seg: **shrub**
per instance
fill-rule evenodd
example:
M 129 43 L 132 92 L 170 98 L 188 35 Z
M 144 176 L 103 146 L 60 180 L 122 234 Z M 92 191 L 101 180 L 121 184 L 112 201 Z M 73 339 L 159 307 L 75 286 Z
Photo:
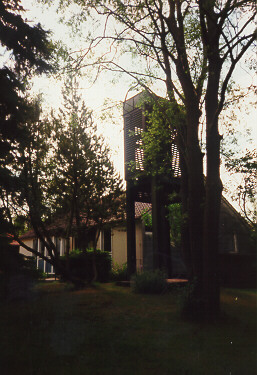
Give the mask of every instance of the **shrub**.
M 72 276 L 79 279 L 83 281 L 90 282 L 92 281 L 94 276 L 93 267 L 93 249 L 86 249 L 88 250 L 80 251 L 76 250 L 70 253 L 69 258 L 69 265 Z M 101 282 L 105 282 L 109 281 L 110 277 L 111 267 L 111 260 L 110 253 L 99 250 L 96 250 L 95 256 L 96 261 L 97 277 L 97 281 Z M 61 262 L 65 263 L 66 261 L 65 256 L 61 257 Z
M 19 299 L 24 299 L 28 298 L 31 294 L 31 290 L 35 280 L 39 279 L 41 275 L 39 270 L 36 269 L 36 265 L 35 258 L 31 257 L 26 257 L 18 253 L 12 246 L 8 245 L 0 245 L 0 260 L 1 258 L 0 267 L 0 299 L 8 299 L 12 300 Z
M 145 271 L 141 273 L 135 275 L 132 279 L 132 288 L 135 293 L 154 294 L 159 294 L 163 293 L 167 291 L 167 285 L 166 276 L 163 272 L 159 270 L 154 270 L 156 271 Z
M 113 263 L 112 265 L 111 276 L 111 280 L 116 281 L 125 281 L 129 280 L 127 265 L 127 263 L 125 263 L 121 265 L 117 264 L 118 263 Z

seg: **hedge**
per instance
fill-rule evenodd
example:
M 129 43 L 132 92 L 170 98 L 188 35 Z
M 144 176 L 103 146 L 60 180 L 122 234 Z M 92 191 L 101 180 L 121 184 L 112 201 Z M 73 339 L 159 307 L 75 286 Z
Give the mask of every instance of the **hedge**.
M 78 251 L 74 251 L 70 253 L 69 258 L 69 265 L 70 271 L 72 276 L 80 279 L 87 282 L 91 282 L 94 278 L 93 265 L 93 249 L 88 249 L 80 252 Z M 105 282 L 109 281 L 111 270 L 111 257 L 109 252 L 105 252 L 100 250 L 96 250 L 95 254 L 97 274 L 97 281 L 101 282 Z M 65 256 L 61 256 L 61 260 L 65 265 L 66 260 Z

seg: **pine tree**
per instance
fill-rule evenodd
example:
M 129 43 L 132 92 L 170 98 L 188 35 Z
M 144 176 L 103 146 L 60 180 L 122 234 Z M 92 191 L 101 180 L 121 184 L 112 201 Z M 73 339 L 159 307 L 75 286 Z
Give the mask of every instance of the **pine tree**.
M 25 94 L 27 81 L 34 73 L 39 74 L 52 70 L 50 61 L 51 57 L 52 47 L 51 43 L 48 38 L 48 33 L 41 28 L 40 24 L 32 26 L 23 18 L 24 12 L 20 0 L 0 0 L 0 48 L 3 53 L 2 58 L 2 65 L 0 68 L 0 167 L 0 187 L 10 188 L 14 189 L 18 182 L 17 178 L 13 176 L 7 164 L 13 162 L 13 152 L 18 149 L 23 141 L 28 135 L 25 123 L 31 109 Z M 0 216 L 1 222 L 4 220 L 2 208 L 0 208 Z M 2 228 L 3 232 L 7 229 Z
M 50 59 L 52 49 L 47 32 L 43 30 L 40 24 L 31 26 L 24 20 L 22 16 L 24 10 L 20 4 L 20 0 L 0 0 L 0 45 L 3 52 L 3 61 L 6 60 L 0 69 L 0 147 L 1 177 L 5 176 L 4 170 L 5 168 L 4 159 L 13 146 L 13 144 L 23 138 L 24 134 L 24 128 L 23 123 L 29 109 L 29 105 L 26 100 L 25 95 L 26 83 L 33 73 L 42 73 L 51 70 Z M 2 177 L 1 182 L 5 182 Z
M 106 220 L 119 216 L 121 208 L 120 199 L 122 182 L 115 170 L 109 156 L 110 150 L 104 143 L 103 138 L 97 135 L 97 128 L 92 119 L 92 112 L 86 108 L 85 104 L 78 94 L 78 85 L 75 79 L 70 78 L 67 82 L 63 93 L 64 101 L 63 109 L 60 111 L 59 116 L 53 119 L 52 136 L 55 141 L 52 142 L 54 149 L 51 164 L 54 168 L 54 175 L 51 181 L 50 188 L 52 199 L 53 199 L 52 206 L 56 208 L 56 214 L 67 218 L 67 237 L 69 237 L 73 226 L 75 229 L 78 248 L 83 249 L 83 239 L 85 232 L 92 223 L 98 228 L 97 234 Z M 97 233 L 94 241 L 96 247 Z

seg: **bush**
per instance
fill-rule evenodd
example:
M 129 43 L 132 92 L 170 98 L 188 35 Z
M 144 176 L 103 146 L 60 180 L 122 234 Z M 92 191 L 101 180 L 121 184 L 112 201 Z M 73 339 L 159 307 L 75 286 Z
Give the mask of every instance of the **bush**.
M 127 263 L 125 263 L 121 265 L 117 264 L 118 263 L 113 263 L 112 265 L 111 276 L 111 280 L 114 281 L 128 281 L 129 279 L 127 265 Z
M 93 249 L 88 249 L 84 251 L 80 251 L 76 250 L 70 253 L 69 260 L 69 265 L 72 276 L 86 282 L 90 282 L 94 279 L 93 264 Z M 101 282 L 105 282 L 109 281 L 110 277 L 111 269 L 111 260 L 110 253 L 99 250 L 96 250 L 95 257 L 96 255 L 97 281 Z M 66 259 L 64 255 L 60 260 L 65 264 Z
M 167 291 L 167 285 L 166 276 L 163 272 L 159 270 L 154 270 L 156 271 L 145 271 L 141 273 L 135 275 L 132 279 L 132 288 L 135 293 L 154 294 L 159 294 L 163 293 Z
M 16 251 L 12 246 L 8 245 L 2 245 L 0 248 L 0 256 L 1 260 L 0 265 L 0 298 L 13 300 L 18 299 L 24 299 L 28 298 L 31 294 L 31 290 L 33 285 L 35 281 L 39 279 L 41 275 L 40 271 L 36 269 L 36 265 L 35 258 L 31 257 L 26 257 Z

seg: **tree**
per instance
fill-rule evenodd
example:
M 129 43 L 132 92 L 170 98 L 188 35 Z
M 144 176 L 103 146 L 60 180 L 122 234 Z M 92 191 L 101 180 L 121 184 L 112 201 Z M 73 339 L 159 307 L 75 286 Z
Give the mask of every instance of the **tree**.
M 229 172 L 238 174 L 240 177 L 240 182 L 237 187 L 236 192 L 232 198 L 238 202 L 241 212 L 245 218 L 252 228 L 254 236 L 256 237 L 257 229 L 257 224 L 256 220 L 257 216 L 256 198 L 257 188 L 257 158 L 257 153 L 256 149 L 251 151 L 247 150 L 239 157 L 235 154 L 226 154 L 225 165 Z
M 45 194 L 46 190 L 47 182 L 45 178 L 47 169 L 45 162 L 49 149 L 48 141 L 49 131 L 48 123 L 39 121 L 40 111 L 40 103 L 34 102 L 28 106 L 29 110 L 24 116 L 23 123 L 26 132 L 26 136 L 20 139 L 17 147 L 12 149 L 11 155 L 6 159 L 6 166 L 10 174 L 10 179 L 11 183 L 4 185 L 1 190 L 1 208 L 4 217 L 9 226 L 9 233 L 23 246 L 30 251 L 31 249 L 19 240 L 20 229 L 16 222 L 25 222 L 25 227 L 29 228 L 32 222 L 35 222 L 34 227 L 35 233 L 43 242 L 44 246 L 46 246 L 45 238 L 52 243 L 51 238 L 46 231 L 45 224 L 51 212 L 49 205 L 44 205 L 44 201 L 47 198 Z M 35 249 L 32 249 L 34 255 L 41 256 L 44 260 L 49 259 Z
M 122 182 L 115 170 L 109 156 L 110 150 L 104 143 L 103 138 L 97 135 L 97 129 L 93 122 L 92 112 L 88 110 L 78 94 L 78 85 L 75 79 L 69 78 L 64 91 L 64 106 L 59 116 L 54 118 L 53 136 L 55 140 L 55 151 L 51 163 L 54 167 L 54 176 L 50 189 L 50 193 L 53 197 L 52 206 L 56 207 L 56 212 L 60 213 L 67 218 L 66 235 L 68 239 L 73 229 L 77 239 L 77 247 L 81 250 L 86 250 L 85 235 L 93 225 L 96 230 L 93 243 L 94 253 L 93 259 L 95 262 L 95 252 L 100 232 L 104 225 L 113 219 L 122 217 L 124 212 L 121 195 L 122 191 Z M 94 263 L 95 279 L 96 277 L 96 268 Z
M 0 85 L 1 89 L 0 96 L 0 187 L 14 190 L 18 183 L 18 179 L 13 176 L 6 163 L 13 161 L 13 152 L 17 152 L 20 146 L 20 142 L 27 137 L 27 130 L 25 124 L 25 120 L 31 109 L 25 95 L 26 85 L 30 77 L 34 74 L 39 74 L 48 72 L 52 70 L 52 64 L 51 55 L 53 51 L 53 47 L 48 38 L 48 32 L 43 30 L 40 24 L 32 26 L 22 17 L 24 13 L 20 0 L 0 0 L 0 42 L 1 50 Z M 2 208 L 0 208 L 1 230 L 4 233 L 7 229 L 9 223 L 2 224 L 5 219 L 3 215 Z
M 48 38 L 48 33 L 41 28 L 40 24 L 31 27 L 22 17 L 24 10 L 21 5 L 19 0 L 15 0 L 11 1 L 1 0 L 0 5 L 0 38 L 1 48 L 3 52 L 3 65 L 0 70 L 0 80 L 2 89 L 0 99 L 0 115 L 1 149 L 2 155 L 6 155 L 11 147 L 10 143 L 22 137 L 24 130 L 22 126 L 23 119 L 28 109 L 28 104 L 23 94 L 26 87 L 26 83 L 33 73 L 39 73 L 47 72 L 52 69 L 51 62 L 51 54 L 54 48 Z
M 27 214 L 29 226 L 33 228 L 36 235 L 42 242 L 47 251 L 47 255 L 41 254 L 39 250 L 33 249 L 27 246 L 20 241 L 13 225 L 13 234 L 20 244 L 32 253 L 54 265 L 56 272 L 61 274 L 65 278 L 75 282 L 72 278 L 68 267 L 64 266 L 60 259 L 56 245 L 52 239 L 51 225 L 60 226 L 61 234 L 69 239 L 71 235 L 77 237 L 77 245 L 80 250 L 86 250 L 85 235 L 90 228 L 96 228 L 94 244 L 95 251 L 99 232 L 105 223 L 112 219 L 118 218 L 122 211 L 122 203 L 121 196 L 122 190 L 121 181 L 109 159 L 109 149 L 105 146 L 102 138 L 96 135 L 96 128 L 92 120 L 92 114 L 81 100 L 77 93 L 78 87 L 69 81 L 64 93 L 64 105 L 58 116 L 53 113 L 50 119 L 40 120 L 39 111 L 31 115 L 26 125 L 30 131 L 30 135 L 23 143 L 23 148 L 15 156 L 16 160 L 12 167 L 22 182 L 19 190 L 14 192 L 8 191 L 2 192 L 1 196 L 6 215 L 12 222 L 12 216 L 18 217 Z M 69 248 L 67 248 L 66 254 L 68 266 Z
M 170 1 L 152 0 L 136 1 L 104 0 L 84 2 L 73 0 L 83 8 L 85 16 L 94 11 L 104 18 L 100 28 L 102 34 L 91 38 L 89 49 L 101 46 L 101 42 L 105 43 L 104 55 L 89 63 L 85 62 L 88 50 L 83 50 L 73 66 L 98 66 L 98 71 L 109 69 L 116 72 L 126 72 L 139 84 L 148 89 L 147 79 L 165 82 L 168 100 L 173 104 L 175 113 L 180 111 L 181 103 L 185 108 L 186 118 L 184 126 L 176 127 L 176 123 L 171 120 L 178 133 L 178 143 L 185 171 L 183 188 L 187 202 L 190 242 L 190 256 L 192 264 L 193 274 L 197 280 L 196 295 L 203 304 L 202 310 L 206 318 L 211 320 L 217 316 L 219 311 L 219 294 L 217 262 L 219 215 L 222 187 L 220 176 L 220 149 L 219 116 L 224 106 L 227 87 L 238 63 L 253 44 L 256 37 L 255 21 L 256 11 L 255 2 L 251 0 L 235 1 L 228 0 Z M 130 53 L 145 61 L 146 71 L 138 71 L 130 65 L 124 66 L 118 55 L 119 50 L 123 56 Z M 203 172 L 203 153 L 199 136 L 199 127 L 202 120 L 206 136 L 206 178 Z M 69 5 L 71 1 L 62 2 L 62 6 Z
M 252 229 L 252 235 L 256 242 L 257 222 L 257 203 L 256 199 L 257 193 L 257 152 L 255 140 L 248 128 L 244 126 L 241 131 L 237 131 L 232 127 L 230 122 L 225 122 L 225 132 L 226 136 L 223 140 L 221 149 L 222 163 L 227 173 L 227 179 L 224 185 L 224 189 L 226 193 L 238 206 L 241 214 Z M 234 108 L 232 108 L 231 115 L 232 119 L 237 122 L 237 119 Z M 240 98 L 244 98 L 241 92 L 239 92 Z M 251 110 L 256 103 L 251 103 Z

